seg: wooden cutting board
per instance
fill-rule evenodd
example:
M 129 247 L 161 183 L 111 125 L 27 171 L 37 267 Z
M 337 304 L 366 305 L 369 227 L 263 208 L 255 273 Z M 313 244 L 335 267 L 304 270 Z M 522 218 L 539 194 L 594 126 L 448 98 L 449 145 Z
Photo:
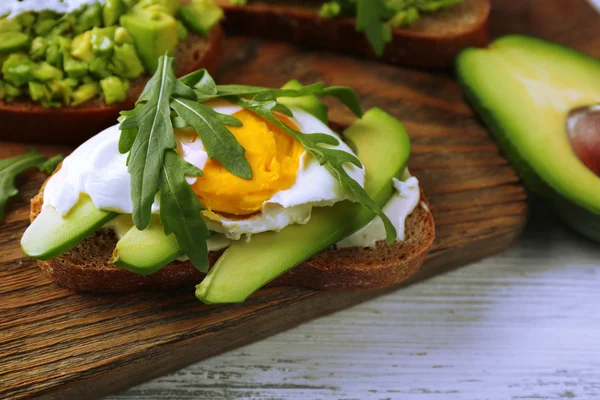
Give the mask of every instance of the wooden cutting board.
M 180 368 L 191 363 L 263 338 L 306 321 L 401 288 L 369 291 L 321 292 L 301 288 L 283 287 L 262 290 L 242 305 L 206 306 L 195 300 L 192 289 L 175 292 L 121 295 L 78 294 L 57 286 L 42 275 L 34 262 L 24 258 L 19 248 L 19 238 L 28 224 L 28 200 L 37 192 L 44 177 L 40 174 L 32 174 L 20 182 L 21 194 L 8 205 L 6 222 L 0 226 L 0 398 L 24 398 L 34 396 L 53 398 L 96 398 Z M 426 264 L 410 283 L 498 252 L 511 245 L 523 227 L 527 213 L 526 195 L 513 171 L 463 100 L 462 93 L 450 74 L 430 74 L 322 52 L 302 51 L 288 45 L 248 39 L 229 40 L 229 55 L 219 76 L 219 81 L 278 86 L 294 76 L 305 83 L 321 80 L 329 84 L 347 84 L 356 88 L 365 107 L 380 106 L 404 121 L 413 143 L 413 154 L 409 165 L 412 173 L 419 178 L 430 200 L 436 221 L 437 237 Z M 570 0 L 542 1 L 498 2 L 492 32 L 514 31 L 533 32 L 592 52 L 598 49 L 591 39 L 598 29 L 580 21 L 589 21 L 591 10 L 583 1 L 574 8 Z M 0 157 L 23 152 L 26 146 L 16 143 L 0 142 Z M 350 121 L 351 116 L 333 103 L 331 118 L 342 123 Z M 68 148 L 39 146 L 44 153 L 69 152 Z

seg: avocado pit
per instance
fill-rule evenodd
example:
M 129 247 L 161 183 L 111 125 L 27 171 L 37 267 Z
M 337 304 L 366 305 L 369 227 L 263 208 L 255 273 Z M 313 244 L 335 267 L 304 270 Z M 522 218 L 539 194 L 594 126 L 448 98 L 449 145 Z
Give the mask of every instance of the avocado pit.
M 573 149 L 580 161 L 588 167 L 591 171 L 600 177 L 600 104 L 590 106 L 575 108 L 568 115 L 566 128 L 569 139 Z

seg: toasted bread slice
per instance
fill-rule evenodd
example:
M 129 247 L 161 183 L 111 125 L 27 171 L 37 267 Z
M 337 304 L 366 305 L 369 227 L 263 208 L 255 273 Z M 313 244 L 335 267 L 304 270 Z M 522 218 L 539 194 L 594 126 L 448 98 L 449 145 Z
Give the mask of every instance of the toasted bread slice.
M 393 30 L 393 41 L 387 45 L 384 53 L 380 58 L 376 56 L 363 33 L 355 31 L 355 19 L 348 18 L 325 19 L 318 16 L 319 2 L 284 2 L 253 1 L 245 6 L 233 6 L 226 0 L 216 0 L 226 13 L 225 27 L 227 32 L 263 37 L 293 42 L 298 45 L 319 47 L 374 58 L 398 65 L 428 68 L 451 68 L 455 57 L 465 47 L 482 46 L 487 43 L 487 23 L 491 7 L 490 0 L 465 0 L 461 3 L 446 10 L 425 15 L 416 23 L 410 27 Z
M 402 282 L 418 270 L 434 240 L 435 232 L 433 217 L 424 196 L 421 191 L 421 202 L 406 220 L 406 240 L 388 245 L 383 241 L 378 243 L 376 248 L 348 248 L 327 250 L 303 263 L 274 281 L 270 285 L 287 285 L 302 286 L 320 289 L 361 289 L 385 287 Z M 173 262 L 152 275 L 139 275 L 117 267 L 108 262 L 118 239 L 111 230 L 101 230 L 85 240 L 64 255 L 48 261 L 37 261 L 44 272 L 59 285 L 80 291 L 103 292 L 126 292 L 156 290 L 168 290 L 183 287 L 192 287 L 200 282 L 204 275 L 194 268 L 190 262 Z M 44 186 L 32 200 L 30 217 L 33 222 L 42 209 Z M 211 265 L 217 260 L 221 252 L 211 252 L 209 256 Z
M 149 77 L 145 76 L 131 82 L 128 97 L 124 102 L 110 105 L 106 105 L 102 99 L 96 99 L 76 107 L 46 108 L 39 104 L 27 100 L 16 101 L 8 103 L 0 100 L 0 120 L 3 124 L 0 128 L 0 140 L 17 140 L 22 142 L 55 143 L 80 143 L 107 127 L 115 124 L 120 111 L 132 109 L 137 99 L 148 81 Z M 215 69 L 221 57 L 224 37 L 222 29 L 218 24 L 207 37 L 202 37 L 192 33 L 178 44 L 175 63 L 176 75 L 181 76 L 201 68 L 206 68 L 210 71 Z

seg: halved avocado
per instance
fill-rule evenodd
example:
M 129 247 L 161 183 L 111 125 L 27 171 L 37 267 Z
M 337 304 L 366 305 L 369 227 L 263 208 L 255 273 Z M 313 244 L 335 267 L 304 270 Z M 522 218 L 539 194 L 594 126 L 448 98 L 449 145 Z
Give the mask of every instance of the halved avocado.
M 44 207 L 41 212 L 25 232 L 21 240 L 22 250 L 26 256 L 42 260 L 48 260 L 60 256 L 77 245 L 83 240 L 106 223 L 117 216 L 117 213 L 97 209 L 89 196 L 82 194 L 78 201 L 66 215 L 62 217 L 53 206 Z
M 511 35 L 496 40 L 486 49 L 467 49 L 460 54 L 457 60 L 457 72 L 468 99 L 497 140 L 525 183 L 531 190 L 551 199 L 563 220 L 573 228 L 589 237 L 600 240 L 600 178 L 583 163 L 574 150 L 567 132 L 567 120 L 572 110 L 600 103 L 600 61 L 573 49 L 532 37 L 517 35 Z
M 310 221 L 306 224 L 289 226 L 279 232 L 269 232 L 253 235 L 249 242 L 242 240 L 235 242 L 228 248 L 209 272 L 206 277 L 196 288 L 196 296 L 206 304 L 243 302 L 247 297 L 266 284 L 303 261 L 329 247 L 364 226 L 375 217 L 374 213 L 359 204 L 345 201 L 332 206 L 313 209 Z M 392 178 L 399 175 L 405 170 L 411 149 L 409 137 L 400 122 L 380 109 L 374 108 L 365 113 L 362 119 L 357 121 L 344 132 L 345 138 L 351 142 L 366 170 L 365 190 L 379 206 L 383 206 L 393 194 Z

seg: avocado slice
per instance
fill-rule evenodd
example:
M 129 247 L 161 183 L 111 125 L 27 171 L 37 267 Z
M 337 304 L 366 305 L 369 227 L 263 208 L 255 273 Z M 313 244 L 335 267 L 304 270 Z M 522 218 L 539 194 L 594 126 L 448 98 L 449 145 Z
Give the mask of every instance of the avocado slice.
M 145 67 L 150 73 L 154 73 L 158 65 L 158 59 L 166 53 L 173 54 L 178 42 L 178 36 L 177 21 L 171 16 L 156 9 L 132 10 L 120 17 L 120 24 L 127 29 L 134 41 L 137 52 Z
M 267 232 L 252 236 L 250 243 L 242 240 L 233 243 L 223 254 L 204 279 L 196 288 L 196 296 L 206 304 L 243 302 L 246 298 L 264 285 L 308 258 L 331 246 L 340 240 L 364 226 L 375 217 L 374 213 L 359 204 L 344 201 L 331 207 L 314 208 L 311 218 L 307 224 L 289 226 L 279 232 Z M 401 175 L 405 169 L 411 149 L 409 137 L 401 123 L 396 119 L 377 107 L 365 113 L 362 119 L 357 121 L 344 132 L 344 137 L 351 142 L 367 171 L 365 189 L 378 205 L 383 206 L 393 194 L 392 178 Z
M 212 0 L 191 0 L 191 3 L 181 6 L 178 10 L 178 16 L 189 29 L 203 36 L 209 33 L 212 28 L 223 18 L 223 10 Z
M 311 114 L 316 117 L 325 124 L 328 124 L 328 108 L 317 96 L 313 95 L 297 97 L 284 97 L 278 98 L 279 102 L 289 107 L 297 107 Z M 297 80 L 293 79 L 286 83 L 281 89 L 299 89 L 304 86 Z
M 510 35 L 496 40 L 486 49 L 467 49 L 460 54 L 457 60 L 457 72 L 468 99 L 502 147 L 508 157 L 525 183 L 531 190 L 551 199 L 559 213 L 567 224 L 588 236 L 600 240 L 600 178 L 583 163 L 574 151 L 567 133 L 567 120 L 572 110 L 600 103 L 600 61 L 573 49 L 532 37 L 517 35 Z
M 48 260 L 60 256 L 75 246 L 107 222 L 116 217 L 117 213 L 97 209 L 89 196 L 82 194 L 78 201 L 66 215 L 62 217 L 53 206 L 45 206 L 39 215 L 31 224 L 25 232 L 21 240 L 21 246 L 25 255 L 32 258 L 43 260 Z
M 179 247 L 177 240 L 174 234 L 166 236 L 164 232 L 164 228 L 158 216 L 153 216 L 150 225 L 145 229 L 141 231 L 134 226 L 120 239 L 116 246 L 110 261 L 117 266 L 135 273 L 144 275 L 154 273 L 183 254 Z

